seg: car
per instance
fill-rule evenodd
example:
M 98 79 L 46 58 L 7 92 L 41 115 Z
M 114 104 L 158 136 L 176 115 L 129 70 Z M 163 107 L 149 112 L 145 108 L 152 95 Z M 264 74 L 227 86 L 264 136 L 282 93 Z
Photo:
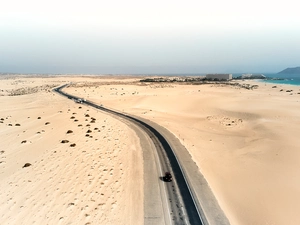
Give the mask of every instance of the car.
M 81 103 L 79 104 L 83 103 L 83 100 L 79 98 L 80 99 L 75 99 L 76 104 L 77 103 Z
M 172 176 L 170 172 L 165 172 L 165 177 L 164 175 L 163 180 L 167 182 L 171 182 L 172 180 Z

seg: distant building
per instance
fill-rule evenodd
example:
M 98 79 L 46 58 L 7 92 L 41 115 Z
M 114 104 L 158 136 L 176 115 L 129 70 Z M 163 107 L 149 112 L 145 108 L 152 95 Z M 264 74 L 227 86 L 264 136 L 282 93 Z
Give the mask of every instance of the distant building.
M 232 80 L 232 74 L 207 74 L 206 77 L 206 79 L 211 80 Z

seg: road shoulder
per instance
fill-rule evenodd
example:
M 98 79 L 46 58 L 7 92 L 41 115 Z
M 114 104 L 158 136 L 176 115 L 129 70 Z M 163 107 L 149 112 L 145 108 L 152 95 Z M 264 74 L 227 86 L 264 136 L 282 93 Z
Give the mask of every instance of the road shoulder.
M 173 150 L 181 166 L 186 177 L 188 182 L 193 188 L 192 193 L 196 196 L 195 201 L 201 210 L 199 213 L 202 214 L 207 221 L 204 221 L 205 224 L 216 225 L 225 225 L 230 224 L 222 209 L 220 207 L 217 200 L 203 175 L 201 174 L 197 165 L 192 159 L 190 154 L 188 151 L 172 133 L 165 128 L 149 120 L 143 118 L 137 117 L 140 120 L 148 124 L 154 128 L 165 137 L 169 144 Z

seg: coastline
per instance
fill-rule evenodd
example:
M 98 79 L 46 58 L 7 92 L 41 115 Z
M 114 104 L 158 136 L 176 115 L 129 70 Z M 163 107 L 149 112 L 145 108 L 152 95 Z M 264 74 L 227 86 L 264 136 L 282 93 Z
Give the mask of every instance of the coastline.
M 264 80 L 258 81 L 264 83 L 268 83 L 282 85 L 300 86 L 300 79 L 295 79 L 295 80 L 291 78 L 290 79 L 276 80 Z

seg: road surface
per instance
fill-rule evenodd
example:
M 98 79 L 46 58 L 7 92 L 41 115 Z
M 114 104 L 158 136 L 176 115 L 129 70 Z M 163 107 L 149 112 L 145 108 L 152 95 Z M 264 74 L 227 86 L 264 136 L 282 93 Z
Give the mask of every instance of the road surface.
M 95 108 L 118 117 L 127 123 L 139 128 L 148 136 L 142 138 L 151 140 L 151 145 L 155 147 L 156 151 L 152 152 L 144 153 L 144 159 L 146 154 L 149 154 L 145 157 L 153 158 L 149 161 L 155 159 L 157 169 L 148 165 L 149 172 L 152 173 L 156 169 L 156 173 L 151 174 L 159 176 L 151 178 L 159 182 L 154 183 L 145 181 L 145 187 L 149 193 L 155 193 L 160 196 L 161 204 L 157 202 L 157 206 L 153 201 L 157 200 L 156 196 L 146 198 L 145 201 L 149 200 L 148 208 L 154 208 L 145 213 L 145 224 L 219 224 L 229 224 L 226 218 L 213 197 L 208 198 L 207 201 L 209 206 L 214 208 L 216 214 L 214 217 L 208 212 L 209 218 L 206 218 L 206 213 L 202 208 L 198 192 L 202 190 L 207 191 L 202 188 L 203 184 L 207 186 L 206 181 L 201 183 L 194 182 L 190 182 L 181 165 L 172 148 L 164 136 L 148 122 L 143 119 L 135 117 L 115 111 L 94 103 L 66 93 L 61 90 L 68 85 L 66 84 L 53 90 L 56 92 L 77 102 L 88 105 Z M 173 182 L 164 182 L 162 178 L 165 171 L 169 171 L 173 176 Z M 194 174 L 196 178 L 203 179 L 198 173 L 194 171 L 189 175 Z M 163 214 L 155 211 L 156 205 L 158 210 L 163 211 Z M 155 184 L 160 193 L 155 192 Z M 195 183 L 196 190 L 192 187 Z M 153 185 L 153 190 L 148 185 Z M 209 207 L 207 211 L 211 211 Z M 144 211 L 148 211 L 147 207 Z M 147 206 L 147 201 L 144 205 Z

